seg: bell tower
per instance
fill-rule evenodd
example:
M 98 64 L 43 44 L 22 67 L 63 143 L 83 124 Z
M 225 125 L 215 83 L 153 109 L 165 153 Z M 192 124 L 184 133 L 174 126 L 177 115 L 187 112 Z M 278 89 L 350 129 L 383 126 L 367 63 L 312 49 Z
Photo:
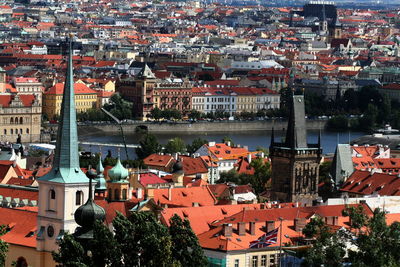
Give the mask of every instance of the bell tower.
M 277 200 L 285 202 L 299 202 L 310 205 L 318 196 L 319 165 L 320 165 L 322 150 L 320 144 L 320 136 L 317 144 L 311 144 L 307 143 L 304 100 L 304 95 L 295 95 L 293 91 L 291 99 L 291 105 L 285 141 L 281 142 L 275 142 L 274 137 L 274 132 L 272 132 L 270 148 L 270 154 L 272 170 L 272 200 Z
M 38 179 L 39 188 L 37 232 L 37 250 L 40 251 L 50 252 L 58 249 L 57 241 L 62 238 L 65 232 L 74 233 L 78 226 L 74 219 L 74 212 L 88 199 L 89 187 L 89 180 L 80 168 L 79 162 L 76 114 L 74 92 L 72 52 L 72 39 L 69 39 L 68 46 L 68 64 L 61 108 L 61 117 L 58 127 L 56 147 L 53 165 L 49 173 Z

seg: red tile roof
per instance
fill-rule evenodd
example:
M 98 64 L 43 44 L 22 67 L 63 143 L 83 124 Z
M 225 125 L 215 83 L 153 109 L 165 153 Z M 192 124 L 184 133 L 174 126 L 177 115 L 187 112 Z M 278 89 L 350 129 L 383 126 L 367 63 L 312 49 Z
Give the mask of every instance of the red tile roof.
M 25 107 L 31 107 L 35 99 L 35 95 L 26 94 L 23 95 L 18 95 L 21 101 Z M 0 105 L 3 107 L 10 107 L 10 105 L 13 99 L 15 99 L 15 95 L 0 95 Z
M 164 225 L 169 225 L 169 220 L 175 213 L 183 219 L 189 219 L 192 228 L 196 235 L 204 232 L 209 230 L 212 222 L 223 219 L 236 213 L 244 209 L 244 208 L 257 209 L 260 207 L 260 204 L 240 204 L 236 205 L 222 205 L 202 207 L 173 208 L 167 208 L 162 211 L 160 220 Z
M 151 154 L 143 160 L 145 165 L 150 166 L 166 167 L 173 163 L 174 162 L 175 162 L 174 158 L 170 155 L 163 155 L 155 154 Z
M 212 206 L 216 204 L 216 199 L 211 192 L 207 186 L 203 186 L 199 187 L 182 188 L 162 189 L 154 189 L 154 201 L 160 205 L 168 205 L 168 207 L 191 207 L 197 203 L 200 206 Z M 171 196 L 170 201 L 168 197 L 169 191 L 171 189 Z
M 156 174 L 149 172 L 150 173 L 139 174 L 140 180 L 140 184 L 141 184 L 145 187 L 147 187 L 147 185 L 162 184 L 168 183 L 167 181 L 157 176 Z
M 96 94 L 98 93 L 94 90 L 89 88 L 89 87 L 82 83 L 74 83 L 74 86 L 75 94 Z M 52 87 L 43 94 L 48 95 L 54 95 L 52 94 L 62 95 L 64 90 L 64 83 L 58 83 Z
M 179 156 L 180 160 L 182 161 L 183 169 L 185 175 L 191 175 L 204 173 L 208 173 L 208 170 L 202 159 L 198 157 L 199 158 L 193 158 L 189 156 Z
M 5 225 L 10 227 L 10 230 L 4 235 L 0 238 L 8 243 L 18 245 L 35 248 L 36 246 L 36 235 L 35 233 L 37 225 L 37 212 L 26 211 L 24 210 L 4 208 L 0 207 L 0 225 Z
M 342 186 L 341 191 L 355 194 L 360 195 L 369 195 L 375 193 L 381 195 L 396 196 L 400 196 L 400 179 L 397 175 L 393 175 L 381 173 L 372 173 L 368 171 L 362 171 L 356 170 L 346 181 Z

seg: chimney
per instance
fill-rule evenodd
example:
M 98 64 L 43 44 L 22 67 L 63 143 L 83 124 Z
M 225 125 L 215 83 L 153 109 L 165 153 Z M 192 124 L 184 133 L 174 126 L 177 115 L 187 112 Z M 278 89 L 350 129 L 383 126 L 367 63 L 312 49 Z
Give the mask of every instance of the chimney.
M 251 163 L 252 155 L 250 152 L 247 156 L 248 163 L 250 164 Z
M 302 231 L 302 228 L 303 230 L 306 224 L 306 219 L 304 218 L 295 218 L 294 221 L 294 227 L 296 232 L 298 232 Z
M 240 222 L 237 224 L 238 230 L 238 235 L 240 236 L 244 236 L 246 233 L 246 226 L 244 222 Z
M 255 235 L 255 222 L 249 222 L 249 227 L 250 233 L 251 235 Z
M 171 201 L 172 199 L 172 189 L 173 185 L 170 185 L 168 189 L 168 200 Z
M 226 237 L 231 237 L 232 235 L 232 224 L 223 224 L 223 235 Z
M 138 189 L 137 187 L 137 192 L 136 195 L 137 193 L 137 198 L 140 199 L 143 197 L 143 190 L 140 186 Z
M 266 221 L 266 231 L 267 233 L 275 229 L 275 221 L 269 220 L 270 221 Z

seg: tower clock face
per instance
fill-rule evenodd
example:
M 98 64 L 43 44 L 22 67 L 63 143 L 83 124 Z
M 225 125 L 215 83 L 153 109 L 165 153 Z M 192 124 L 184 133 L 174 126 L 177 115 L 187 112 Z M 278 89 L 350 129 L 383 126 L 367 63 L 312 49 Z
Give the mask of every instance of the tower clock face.
M 47 232 L 48 237 L 53 237 L 54 235 L 54 230 L 53 226 L 50 225 L 49 227 L 48 225 Z

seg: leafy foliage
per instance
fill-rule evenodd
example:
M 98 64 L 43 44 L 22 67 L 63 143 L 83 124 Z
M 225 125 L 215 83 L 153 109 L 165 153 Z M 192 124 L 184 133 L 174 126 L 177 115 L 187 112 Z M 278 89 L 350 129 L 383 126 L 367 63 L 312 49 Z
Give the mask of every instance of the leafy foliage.
M 207 261 L 204 256 L 203 251 L 199 244 L 196 236 L 193 232 L 190 223 L 187 219 L 183 220 L 177 215 L 175 214 L 170 220 L 169 232 L 171 236 L 173 245 L 172 248 L 172 254 L 174 259 L 179 259 L 181 266 L 195 267 L 200 266 L 207 266 Z
M 60 251 L 52 253 L 54 260 L 63 266 L 96 267 L 103 267 L 107 266 L 114 267 L 153 266 L 207 266 L 207 261 L 199 244 L 195 235 L 191 229 L 190 224 L 187 220 L 183 221 L 178 217 L 171 218 L 171 227 L 169 228 L 157 222 L 153 214 L 144 212 L 138 213 L 132 213 L 128 218 L 118 213 L 113 222 L 114 231 L 112 232 L 102 223 L 96 221 L 93 231 L 93 239 L 88 242 L 79 243 L 72 235 L 66 234 L 60 243 Z
M 5 262 L 8 250 L 8 244 L 4 241 L 0 239 L 0 266 L 5 266 Z M 4 235 L 6 232 L 6 226 L 4 225 L 0 225 L 0 236 Z
M 175 153 L 182 153 L 186 151 L 186 146 L 184 142 L 181 138 L 177 137 L 173 138 L 174 139 L 169 140 L 165 146 L 165 152 L 168 153 L 172 154 Z
M 104 108 L 120 120 L 128 119 L 132 119 L 133 117 L 132 110 L 133 112 L 133 103 L 123 99 L 119 93 L 114 93 L 110 98 L 110 103 L 104 104 Z
M 400 222 L 395 222 L 388 226 L 386 223 L 385 213 L 377 208 L 371 217 L 367 216 L 362 206 L 348 208 L 343 211 L 343 215 L 350 218 L 351 231 L 341 231 L 335 232 L 330 230 L 329 226 L 325 225 L 321 218 L 313 218 L 306 226 L 303 231 L 304 235 L 310 238 L 314 238 L 314 245 L 306 252 L 304 266 L 342 266 L 349 263 L 353 266 L 361 267 L 362 266 L 400 266 L 400 255 L 398 252 L 400 248 Z
M 136 153 L 139 159 L 143 159 L 152 154 L 161 152 L 162 148 L 162 147 L 155 136 L 151 134 L 146 134 L 139 143 L 140 147 L 136 148 Z
M 246 174 L 242 173 L 242 174 L 237 173 L 237 171 L 233 169 L 227 172 L 220 173 L 220 178 L 217 183 L 223 183 L 230 182 L 234 183 L 238 185 L 242 185 L 251 184 L 256 194 L 262 193 L 266 188 L 267 183 L 271 176 L 271 170 L 269 162 L 264 162 L 264 159 L 258 158 L 251 161 L 250 166 L 254 168 L 254 175 Z
M 192 153 L 196 152 L 199 148 L 205 144 L 206 144 L 209 142 L 205 139 L 203 139 L 199 137 L 199 138 L 194 139 L 192 142 L 192 144 L 187 144 L 186 147 L 187 152 Z

